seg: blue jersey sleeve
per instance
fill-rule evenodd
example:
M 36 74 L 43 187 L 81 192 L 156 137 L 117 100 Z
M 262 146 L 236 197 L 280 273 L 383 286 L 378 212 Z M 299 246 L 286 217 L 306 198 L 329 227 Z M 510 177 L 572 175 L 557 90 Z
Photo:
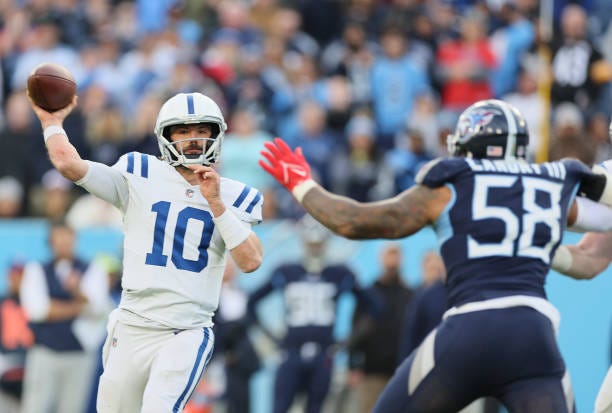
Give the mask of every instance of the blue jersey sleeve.
M 457 176 L 470 169 L 468 165 L 463 158 L 437 158 L 424 165 L 417 175 L 415 180 L 417 184 L 424 185 L 431 188 L 435 188 L 440 187 L 453 180 Z

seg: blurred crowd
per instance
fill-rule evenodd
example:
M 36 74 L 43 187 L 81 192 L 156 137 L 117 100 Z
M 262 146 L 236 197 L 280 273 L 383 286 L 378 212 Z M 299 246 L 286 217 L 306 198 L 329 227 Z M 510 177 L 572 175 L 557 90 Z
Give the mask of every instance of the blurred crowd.
M 364 201 L 382 199 L 413 185 L 415 174 L 427 160 L 446 154 L 445 137 L 453 128 L 458 114 L 477 99 L 502 98 L 518 107 L 526 117 L 531 131 L 530 160 L 543 160 L 574 156 L 590 164 L 612 157 L 607 128 L 612 109 L 609 82 L 612 77 L 611 9 L 605 0 L 559 1 L 517 0 L 156 0 L 1 0 L 0 5 L 0 46 L 2 115 L 0 121 L 0 217 L 51 217 L 69 210 L 68 220 L 75 228 L 96 224 L 117 224 L 118 216 L 112 208 L 91 198 L 53 172 L 24 92 L 27 76 L 36 65 L 47 60 L 68 67 L 77 79 L 79 105 L 64 126 L 82 157 L 111 165 L 128 150 L 155 154 L 159 151 L 152 130 L 161 102 L 178 91 L 201 91 L 221 105 L 230 129 L 223 146 L 221 173 L 259 188 L 266 197 L 265 218 L 295 218 L 303 212 L 256 164 L 263 142 L 277 135 L 302 148 L 319 181 L 330 190 Z

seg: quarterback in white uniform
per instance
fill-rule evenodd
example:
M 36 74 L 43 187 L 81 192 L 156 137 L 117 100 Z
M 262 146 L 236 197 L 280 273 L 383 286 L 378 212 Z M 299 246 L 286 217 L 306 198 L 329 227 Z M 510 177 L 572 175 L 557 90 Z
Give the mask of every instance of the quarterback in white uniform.
M 66 177 L 95 195 L 113 204 L 122 211 L 124 228 L 123 293 L 119 307 L 109 316 L 108 333 L 102 354 L 104 369 L 98 391 L 97 410 L 102 413 L 181 412 L 204 370 L 213 350 L 212 318 L 218 303 L 228 250 L 242 272 L 252 272 L 261 265 L 263 251 L 259 239 L 251 230 L 251 225 L 260 222 L 263 199 L 260 192 L 242 183 L 220 177 L 212 166 L 219 160 L 226 125 L 219 107 L 209 98 L 199 93 L 181 93 L 164 102 L 154 128 L 163 159 L 137 152 L 125 154 L 113 167 L 81 159 L 60 125 L 76 104 L 76 99 L 66 108 L 50 114 L 30 102 L 43 127 L 45 142 L 53 165 Z

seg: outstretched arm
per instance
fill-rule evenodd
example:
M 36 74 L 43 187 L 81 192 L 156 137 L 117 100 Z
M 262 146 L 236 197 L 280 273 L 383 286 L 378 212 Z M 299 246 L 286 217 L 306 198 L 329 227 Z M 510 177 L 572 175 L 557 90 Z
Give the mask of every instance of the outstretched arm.
M 383 238 L 395 239 L 413 234 L 434 221 L 450 198 L 450 192 L 446 187 L 433 189 L 420 185 L 415 186 L 392 198 L 381 201 L 369 203 L 360 203 L 349 198 L 333 194 L 318 185 L 310 190 L 304 197 L 301 203 L 308 212 L 324 225 L 333 231 L 345 237 L 352 239 Z
M 451 198 L 450 190 L 445 187 L 432 189 L 421 185 L 417 185 L 392 198 L 378 202 L 364 203 L 358 202 L 346 197 L 330 193 L 311 179 L 309 166 L 302 153 L 301 148 L 292 151 L 282 139 L 276 138 L 273 143 L 268 141 L 265 145 L 265 150 L 261 152 L 268 162 L 260 160 L 261 167 L 273 176 L 294 195 L 297 200 L 314 218 L 333 231 L 345 237 L 353 239 L 382 238 L 400 238 L 417 232 L 437 218 Z
M 61 110 L 51 113 L 46 111 L 35 104 L 28 96 L 32 108 L 41 123 L 44 132 L 45 142 L 49 155 L 51 161 L 55 168 L 66 178 L 74 182 L 83 178 L 88 170 L 88 163 L 80 157 L 77 151 L 71 143 L 62 127 L 64 120 L 77 105 L 77 97 L 75 96 L 71 104 Z
M 606 269 L 612 261 L 612 232 L 602 233 L 589 232 L 585 234 L 581 240 L 575 245 L 561 245 L 556 252 L 552 262 L 552 268 L 561 273 L 577 279 L 589 279 L 593 278 Z

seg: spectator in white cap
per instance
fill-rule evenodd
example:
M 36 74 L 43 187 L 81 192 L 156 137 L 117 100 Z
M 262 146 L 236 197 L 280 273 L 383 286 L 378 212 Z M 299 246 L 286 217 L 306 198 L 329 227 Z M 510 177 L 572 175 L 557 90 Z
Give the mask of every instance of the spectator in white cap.
M 23 188 L 20 182 L 14 176 L 5 176 L 0 178 L 0 218 L 8 218 L 17 217 L 20 213 L 22 205 L 23 193 Z
M 35 188 L 31 201 L 33 204 L 32 209 L 36 214 L 52 220 L 62 219 L 69 208 L 72 202 L 72 183 L 61 175 L 57 170 L 51 169 L 44 174 L 42 178 L 40 187 Z
M 560 159 L 568 157 L 576 158 L 587 164 L 592 164 L 595 156 L 595 146 L 589 136 L 585 133 L 584 126 L 584 118 L 582 112 L 576 104 L 568 102 L 564 102 L 556 106 L 553 113 L 549 159 L 554 161 Z

